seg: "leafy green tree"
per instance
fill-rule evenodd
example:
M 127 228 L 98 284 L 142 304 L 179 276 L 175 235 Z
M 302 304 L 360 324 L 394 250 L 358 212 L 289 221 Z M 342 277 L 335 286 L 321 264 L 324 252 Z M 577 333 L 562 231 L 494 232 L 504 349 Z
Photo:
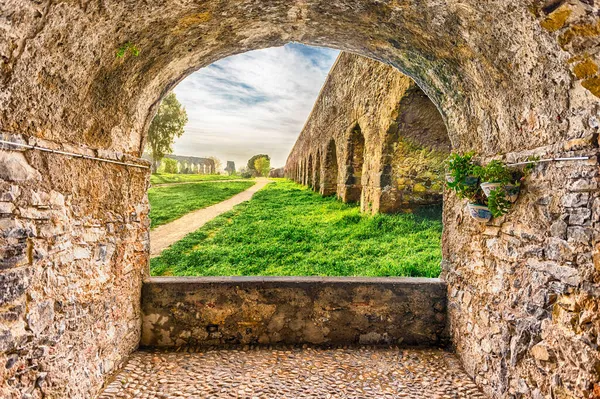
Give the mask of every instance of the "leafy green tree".
M 214 174 L 220 174 L 222 167 L 222 162 L 218 158 L 214 156 L 207 157 L 214 161 L 214 166 L 215 164 L 214 170 Z
M 255 160 L 254 164 L 254 168 L 258 174 L 258 175 L 267 177 L 270 170 L 270 159 L 267 157 L 260 157 Z
M 152 171 L 156 173 L 156 167 L 162 158 L 167 154 L 172 153 L 172 145 L 176 137 L 180 137 L 184 132 L 184 127 L 188 120 L 186 111 L 177 99 L 174 93 L 169 93 L 162 101 L 157 112 L 152 121 L 148 133 L 148 141 L 147 146 L 153 161 Z
M 168 158 L 164 158 L 162 162 L 164 166 L 164 173 L 170 173 L 172 174 L 177 173 L 177 161 L 173 159 Z
M 255 169 L 255 163 L 256 159 L 263 157 L 270 161 L 270 157 L 266 154 L 257 154 L 252 157 L 248 160 L 247 167 L 248 171 L 255 175 L 260 173 Z

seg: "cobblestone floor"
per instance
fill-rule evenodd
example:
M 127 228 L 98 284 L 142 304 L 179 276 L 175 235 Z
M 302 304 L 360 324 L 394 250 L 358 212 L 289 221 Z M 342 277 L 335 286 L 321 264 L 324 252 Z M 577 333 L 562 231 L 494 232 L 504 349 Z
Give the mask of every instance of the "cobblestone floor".
M 131 398 L 311 398 L 409 398 L 413 399 L 458 398 L 485 398 L 461 367 L 459 362 L 453 354 L 437 349 L 360 348 L 321 349 L 306 348 L 254 348 L 198 351 L 192 352 L 141 351 L 133 354 L 128 362 L 107 387 L 98 399 Z

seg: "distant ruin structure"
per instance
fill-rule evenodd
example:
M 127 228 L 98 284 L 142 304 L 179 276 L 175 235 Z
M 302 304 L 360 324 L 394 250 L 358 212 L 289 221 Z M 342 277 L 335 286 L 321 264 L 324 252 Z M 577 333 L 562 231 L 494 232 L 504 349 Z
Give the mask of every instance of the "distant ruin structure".
M 227 161 L 227 165 L 226 166 L 225 171 L 230 175 L 234 174 L 236 171 L 235 165 L 234 161 Z
M 187 174 L 215 174 L 216 172 L 215 163 L 213 159 L 200 157 L 184 156 L 170 154 L 163 157 L 175 160 L 177 163 L 177 167 L 178 173 Z M 144 154 L 143 158 L 151 161 L 151 156 Z M 157 164 L 157 169 L 160 168 L 162 161 Z

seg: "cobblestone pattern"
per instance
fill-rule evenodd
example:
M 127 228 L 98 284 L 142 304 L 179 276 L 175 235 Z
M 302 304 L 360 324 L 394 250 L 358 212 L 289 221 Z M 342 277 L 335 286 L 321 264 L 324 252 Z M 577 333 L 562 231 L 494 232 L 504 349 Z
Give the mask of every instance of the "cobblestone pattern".
M 134 353 L 124 368 L 115 377 L 98 399 L 134 398 L 201 398 L 205 399 L 218 398 L 322 398 L 433 399 L 486 398 L 463 370 L 453 354 L 435 349 L 362 348 L 318 349 L 314 348 L 244 348 L 224 350 L 202 350 L 189 353 L 146 351 Z
M 256 277 L 194 278 L 154 277 L 144 282 L 142 290 L 142 311 L 143 315 L 142 346 L 180 346 L 188 344 L 214 345 L 219 344 L 369 344 L 444 345 L 448 344 L 446 316 L 446 285 L 437 279 L 415 278 Z

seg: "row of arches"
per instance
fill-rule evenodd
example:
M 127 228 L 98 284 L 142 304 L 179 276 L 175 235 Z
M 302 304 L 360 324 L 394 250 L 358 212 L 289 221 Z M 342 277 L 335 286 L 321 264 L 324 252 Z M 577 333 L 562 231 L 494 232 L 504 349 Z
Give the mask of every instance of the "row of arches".
M 360 127 L 357 123 L 350 132 L 344 149 L 339 152 L 337 143 L 333 138 L 322 148 L 318 147 L 314 153 L 310 153 L 304 158 L 299 160 L 288 173 L 288 177 L 297 182 L 307 186 L 324 196 L 336 195 L 345 202 L 357 202 L 361 200 L 363 170 L 365 158 L 365 139 Z M 344 163 L 338 162 L 338 153 L 343 154 Z M 340 172 L 340 164 L 344 166 Z

